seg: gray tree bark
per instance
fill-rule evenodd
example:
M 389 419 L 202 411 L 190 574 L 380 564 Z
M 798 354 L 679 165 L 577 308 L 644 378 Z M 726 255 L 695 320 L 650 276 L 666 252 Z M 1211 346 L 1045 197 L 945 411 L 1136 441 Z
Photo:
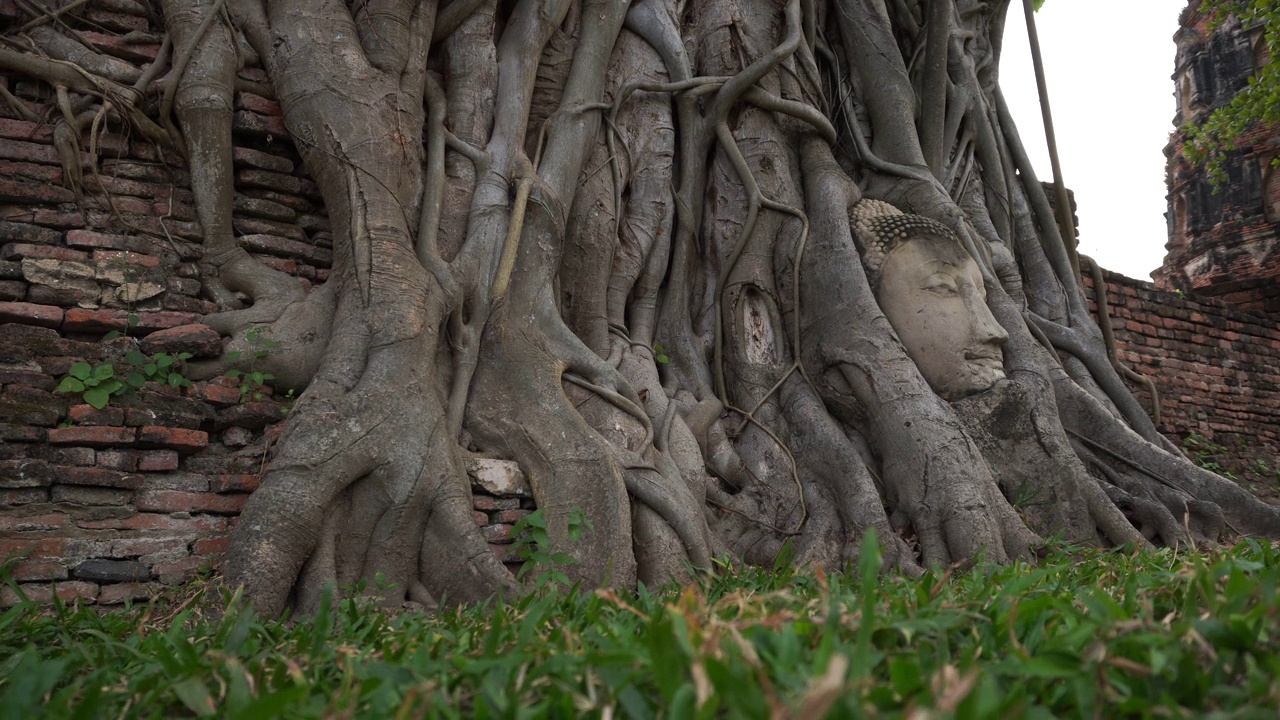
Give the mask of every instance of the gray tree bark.
M 163 94 L 161 119 L 121 113 L 185 150 L 206 239 L 205 291 L 224 309 L 208 321 L 247 349 L 246 329 L 268 323 L 279 348 L 266 360 L 283 385 L 303 390 L 266 475 L 235 530 L 225 574 L 267 613 L 314 606 L 326 586 L 384 577 L 386 601 L 476 600 L 517 587 L 474 527 L 461 457 L 469 453 L 515 460 L 529 476 L 554 549 L 576 557 L 570 574 L 592 585 L 660 582 L 722 555 L 770 563 L 789 539 L 799 559 L 840 568 L 874 527 L 893 565 L 912 574 L 925 565 L 1032 557 L 1047 535 L 1111 545 L 1213 541 L 1224 531 L 1280 537 L 1280 511 L 1170 451 L 1116 373 L 1048 204 L 1000 98 L 997 64 L 1007 3 L 970 0 L 634 0 L 362 0 L 204 0 L 163 3 L 178 68 L 139 89 Z M 948 225 L 979 264 L 991 312 L 1008 333 L 1005 381 L 973 397 L 948 403 L 932 391 L 876 303 L 849 222 L 862 199 L 874 198 Z M 335 240 L 331 280 L 310 295 L 236 248 L 231 232 L 230 115 L 236 63 L 253 54 L 266 70 L 288 129 L 325 200 Z M 570 541 L 570 516 L 590 520 L 584 539 Z M 49 80 L 58 70 L 31 61 L 23 70 Z M 198 370 L 212 376 L 233 364 L 229 358 Z

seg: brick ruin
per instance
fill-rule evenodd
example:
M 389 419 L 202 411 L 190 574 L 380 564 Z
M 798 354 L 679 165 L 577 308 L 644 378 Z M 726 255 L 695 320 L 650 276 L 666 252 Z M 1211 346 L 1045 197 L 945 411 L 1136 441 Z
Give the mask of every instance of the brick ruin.
M 41 120 L 30 122 L 8 103 L 0 102 L 0 558 L 20 554 L 14 577 L 28 597 L 75 599 L 107 606 L 141 598 L 217 565 L 246 498 L 256 487 L 291 401 L 263 385 L 242 393 L 236 380 L 221 378 L 184 388 L 152 383 L 96 409 L 76 393 L 54 392 L 78 361 L 128 371 L 131 350 L 150 358 L 184 352 L 196 359 L 218 355 L 222 341 L 200 318 L 213 307 L 200 298 L 196 269 L 201 235 L 181 158 L 109 123 L 81 139 L 80 178 L 66 178 L 53 142 L 57 115 L 52 87 L 21 78 L 0 76 L 1 86 Z M 1280 396 L 1273 370 L 1280 361 L 1280 330 L 1275 320 L 1216 301 L 1186 298 L 1110 273 L 1107 277 L 1122 359 L 1154 376 L 1162 393 L 1162 431 L 1179 441 L 1190 431 L 1277 457 Z M 272 98 L 245 89 L 235 97 L 236 230 L 239 241 L 253 256 L 310 286 L 325 281 L 330 261 L 330 235 L 315 186 L 306 176 Z M 93 4 L 67 17 L 99 53 L 140 66 L 155 58 L 160 36 L 145 7 L 130 0 L 112 0 L 107 11 Z M 473 483 L 475 518 L 497 554 L 508 553 L 511 526 L 533 509 L 528 489 L 514 463 L 474 458 L 467 462 Z M 11 0 L 0 0 L 0 27 L 28 19 Z M 240 74 L 250 87 L 262 87 L 262 72 L 250 67 Z M 17 596 L 0 588 L 0 606 L 11 605 Z
M 1222 186 L 1216 189 L 1203 169 L 1191 165 L 1184 156 L 1182 130 L 1174 132 L 1167 147 L 1168 219 L 1167 256 L 1153 275 L 1158 287 L 1222 299 L 1243 308 L 1273 313 L 1280 312 L 1280 168 L 1272 167 L 1280 152 L 1280 135 L 1274 126 L 1258 125 L 1241 137 L 1223 165 L 1225 176 Z M 1177 46 L 1174 76 L 1176 104 L 1175 127 L 1201 121 L 1212 111 L 1227 104 L 1257 70 L 1271 61 L 1261 27 L 1244 27 L 1233 17 L 1213 28 L 1198 0 L 1192 0 L 1180 16 L 1180 27 L 1174 38 Z

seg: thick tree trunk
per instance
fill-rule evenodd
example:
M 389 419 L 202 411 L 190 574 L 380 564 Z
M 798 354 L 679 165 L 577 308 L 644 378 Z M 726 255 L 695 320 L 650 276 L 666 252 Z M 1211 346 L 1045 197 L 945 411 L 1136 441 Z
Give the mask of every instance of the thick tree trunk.
M 371 0 L 359 3 L 239 0 L 163 4 L 180 69 L 162 82 L 162 124 L 182 138 L 206 240 L 205 291 L 225 310 L 208 318 L 240 350 L 252 347 L 245 331 L 266 324 L 278 344 L 267 369 L 301 393 L 267 474 L 236 529 L 225 572 L 267 612 L 315 606 L 327 586 L 379 580 L 386 601 L 476 600 L 516 586 L 472 524 L 463 453 L 514 459 L 530 479 L 553 549 L 575 557 L 569 574 L 592 585 L 662 582 L 727 552 L 748 562 L 771 563 L 789 539 L 799 559 L 838 567 L 855 555 L 865 532 L 875 528 L 896 568 L 1030 557 L 1048 534 L 1107 545 L 1215 541 L 1223 531 L 1280 537 L 1280 512 L 1171 452 L 1121 382 L 995 83 L 1006 3 L 969 1 L 579 0 Z M 333 231 L 334 265 L 330 281 L 310 294 L 236 248 L 231 229 L 230 121 L 238 32 L 253 46 L 283 109 L 285 124 L 324 198 Z M 916 288 L 931 298 L 918 312 L 954 312 L 959 293 L 976 299 L 955 323 L 984 328 L 986 349 L 942 348 L 984 384 L 944 390 L 880 282 L 907 244 L 947 269 Z M 873 216 L 915 231 L 874 235 Z M 196 370 L 211 376 L 235 364 L 231 354 Z M 32 62 L 25 69 L 52 81 L 57 68 Z M 580 515 L 589 523 L 581 540 L 569 528 Z M 163 132 L 130 109 L 140 127 Z

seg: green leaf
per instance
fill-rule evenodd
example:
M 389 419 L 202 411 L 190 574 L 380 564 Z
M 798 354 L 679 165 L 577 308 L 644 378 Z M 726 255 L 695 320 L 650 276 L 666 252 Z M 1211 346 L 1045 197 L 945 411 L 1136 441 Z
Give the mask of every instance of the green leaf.
M 79 380 L 70 376 L 63 378 L 55 390 L 55 392 L 64 393 L 72 393 L 83 392 L 85 388 L 84 384 Z
M 197 678 L 189 678 L 174 685 L 173 690 L 183 704 L 196 715 L 206 717 L 214 715 L 215 711 L 215 705 L 212 697 L 206 685 Z
M 135 389 L 141 389 L 146 383 L 146 379 L 138 370 L 132 370 L 126 374 L 126 383 Z
M 92 369 L 88 362 L 78 361 L 71 366 L 69 370 L 69 375 L 80 380 L 85 380 L 90 378 Z
M 108 404 L 110 396 L 109 392 L 101 388 L 94 388 L 85 392 L 83 396 L 84 401 L 96 409 L 101 410 Z
M 113 377 L 114 373 L 114 367 L 110 364 L 101 364 L 94 368 L 92 374 L 93 379 L 101 381 Z
M 226 358 L 228 362 L 233 362 L 237 360 L 241 357 L 242 352 L 237 350 L 235 351 L 231 351 L 226 354 Z
M 159 369 L 166 369 L 170 367 L 174 364 L 174 358 L 164 353 L 157 354 L 155 359 L 156 365 Z
M 109 332 L 103 337 L 102 342 L 108 342 L 123 336 L 122 332 L 115 330 Z
M 227 370 L 223 376 L 234 380 L 240 378 L 243 373 L 240 370 L 233 369 Z
M 127 317 L 127 326 L 130 328 L 136 327 L 139 323 L 140 318 L 138 314 L 134 313 L 130 313 Z
M 146 356 L 138 350 L 134 349 L 125 354 L 124 358 L 125 362 L 136 367 L 141 366 L 146 364 L 147 360 Z

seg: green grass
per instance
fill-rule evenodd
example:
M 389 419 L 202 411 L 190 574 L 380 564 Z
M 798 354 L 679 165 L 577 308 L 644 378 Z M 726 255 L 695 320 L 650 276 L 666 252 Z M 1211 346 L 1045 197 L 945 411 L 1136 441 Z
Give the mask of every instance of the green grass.
M 653 592 L 537 592 L 509 604 L 449 611 L 432 616 L 387 613 L 364 602 L 343 600 L 304 622 L 266 622 L 235 601 L 222 616 L 203 608 L 221 607 L 223 600 L 208 588 L 126 610 L 103 613 L 91 608 L 18 606 L 0 615 L 0 718 L 193 716 L 262 717 L 532 717 L 610 714 L 614 717 L 823 717 L 892 716 L 933 717 L 1276 717 L 1280 709 L 1280 549 L 1251 541 L 1220 553 L 1062 551 L 1034 566 L 979 566 L 963 574 L 934 573 L 917 580 L 878 576 L 879 555 L 868 553 L 846 573 L 726 568 L 690 587 Z

